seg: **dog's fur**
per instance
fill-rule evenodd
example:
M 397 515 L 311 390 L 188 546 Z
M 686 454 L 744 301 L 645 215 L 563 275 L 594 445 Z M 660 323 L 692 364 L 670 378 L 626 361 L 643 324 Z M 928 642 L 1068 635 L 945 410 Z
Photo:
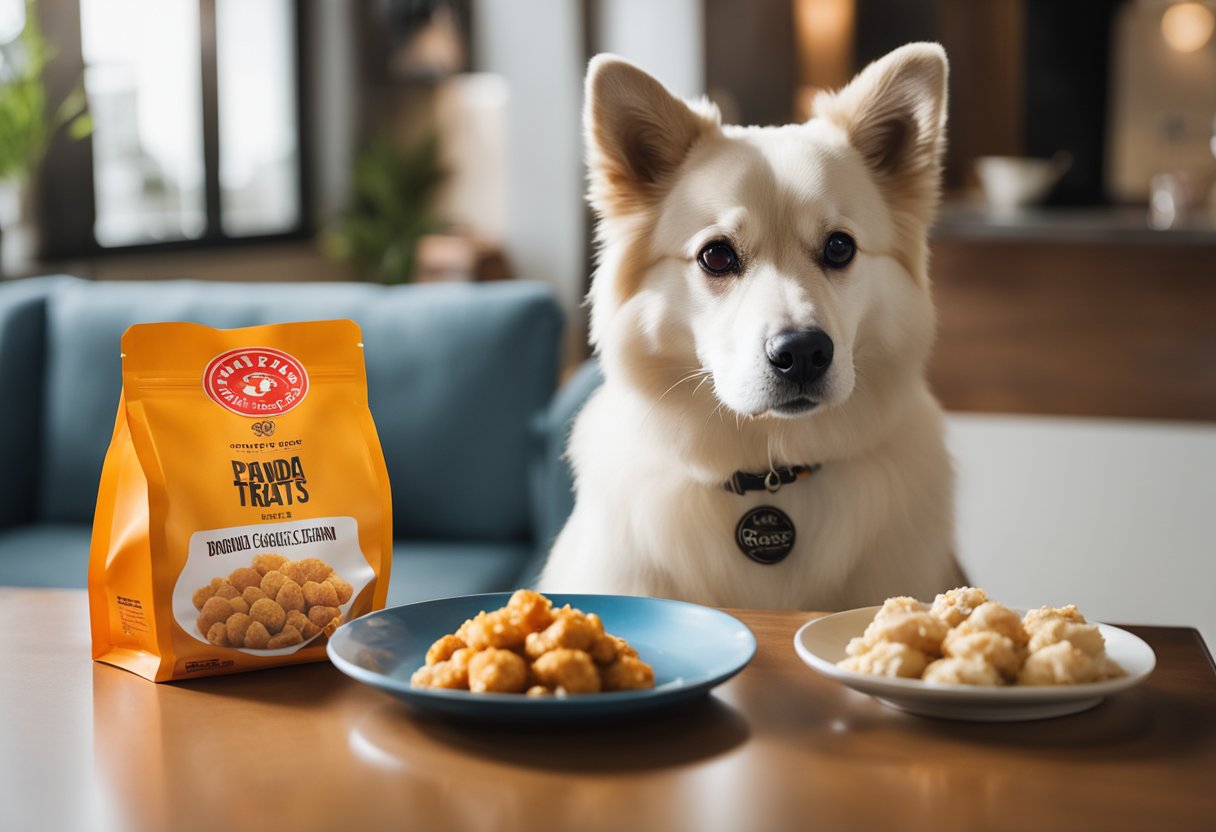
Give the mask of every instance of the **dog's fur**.
M 890 595 L 932 596 L 962 582 L 953 554 L 953 475 L 943 440 L 942 415 L 923 378 L 935 328 L 927 271 L 927 232 L 937 205 L 944 134 L 947 64 L 941 47 L 914 43 L 872 64 L 842 91 L 817 97 L 814 117 L 806 123 L 772 128 L 722 126 L 714 106 L 680 101 L 644 72 L 614 56 L 598 56 L 590 64 L 584 117 L 591 177 L 590 200 L 599 217 L 600 264 L 590 293 L 591 333 L 606 378 L 576 420 L 568 451 L 576 473 L 577 502 L 541 576 L 541 589 L 654 595 L 735 607 L 840 609 L 878 603 Z M 836 344 L 828 374 L 808 392 L 819 405 L 795 417 L 772 410 L 808 390 L 775 375 L 764 345 L 776 332 L 823 328 Z M 745 512 L 758 505 L 774 505 L 793 519 L 797 539 L 791 555 L 774 566 L 750 561 L 735 545 L 735 527 Z M 734 472 L 815 463 L 821 470 L 776 492 L 731 493 L 722 486 Z M 739 274 L 712 277 L 698 266 L 698 252 L 711 240 L 728 240 L 740 254 Z M 830 270 L 821 260 L 826 237 L 841 230 L 856 239 L 857 253 L 846 269 Z

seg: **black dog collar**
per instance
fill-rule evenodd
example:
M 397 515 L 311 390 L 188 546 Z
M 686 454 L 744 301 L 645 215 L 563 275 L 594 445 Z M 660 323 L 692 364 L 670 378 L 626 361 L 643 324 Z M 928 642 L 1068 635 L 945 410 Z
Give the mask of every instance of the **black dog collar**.
M 741 495 L 749 491 L 764 490 L 774 494 L 784 485 L 790 484 L 801 478 L 809 477 L 823 467 L 821 463 L 810 465 L 802 465 L 786 467 L 775 467 L 764 473 L 758 474 L 736 471 L 724 485 L 725 490 Z

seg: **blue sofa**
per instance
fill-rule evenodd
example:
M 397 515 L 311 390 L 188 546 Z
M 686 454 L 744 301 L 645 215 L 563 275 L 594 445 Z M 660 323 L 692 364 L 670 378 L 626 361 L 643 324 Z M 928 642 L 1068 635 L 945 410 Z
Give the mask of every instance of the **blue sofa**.
M 392 287 L 367 284 L 237 284 L 190 282 L 91 282 L 68 277 L 48 277 L 0 284 L 0 461 L 0 585 L 84 587 L 89 540 L 100 470 L 111 432 L 121 383 L 119 335 L 134 322 L 186 320 L 223 328 L 305 319 L 352 318 L 363 330 L 370 400 L 392 483 L 395 543 L 388 604 L 468 593 L 506 590 L 531 582 L 572 504 L 570 474 L 560 457 L 569 419 L 596 380 L 593 367 L 583 371 L 574 387 L 555 396 L 563 319 L 550 290 L 541 283 L 515 282 L 473 285 L 444 284 Z

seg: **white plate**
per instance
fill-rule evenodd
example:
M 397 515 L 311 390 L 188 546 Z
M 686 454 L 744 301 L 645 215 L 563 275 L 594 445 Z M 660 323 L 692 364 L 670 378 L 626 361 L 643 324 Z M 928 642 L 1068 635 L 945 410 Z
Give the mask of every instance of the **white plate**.
M 923 681 L 862 674 L 840 668 L 835 664 L 846 657 L 845 647 L 850 639 L 861 635 L 880 607 L 870 607 L 834 614 L 808 622 L 795 633 L 794 644 L 798 656 L 812 668 L 856 690 L 870 695 L 886 706 L 924 716 L 971 721 L 1020 721 L 1068 715 L 1094 707 L 1109 695 L 1141 683 L 1155 667 L 1155 654 L 1145 642 L 1129 632 L 1104 624 L 1097 624 L 1106 643 L 1107 655 L 1126 671 L 1126 676 L 1100 682 L 1074 685 L 990 687 L 931 683 Z

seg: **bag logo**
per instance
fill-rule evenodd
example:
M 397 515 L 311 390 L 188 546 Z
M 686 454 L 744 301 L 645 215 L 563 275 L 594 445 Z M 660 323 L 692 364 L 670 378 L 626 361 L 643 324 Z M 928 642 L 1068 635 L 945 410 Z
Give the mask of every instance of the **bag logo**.
M 262 347 L 248 347 L 228 351 L 217 356 L 209 362 L 203 374 L 203 387 L 209 397 L 224 408 L 241 416 L 256 417 L 279 416 L 295 408 L 306 397 L 309 387 L 308 375 L 302 364 L 289 354 L 272 348 Z

